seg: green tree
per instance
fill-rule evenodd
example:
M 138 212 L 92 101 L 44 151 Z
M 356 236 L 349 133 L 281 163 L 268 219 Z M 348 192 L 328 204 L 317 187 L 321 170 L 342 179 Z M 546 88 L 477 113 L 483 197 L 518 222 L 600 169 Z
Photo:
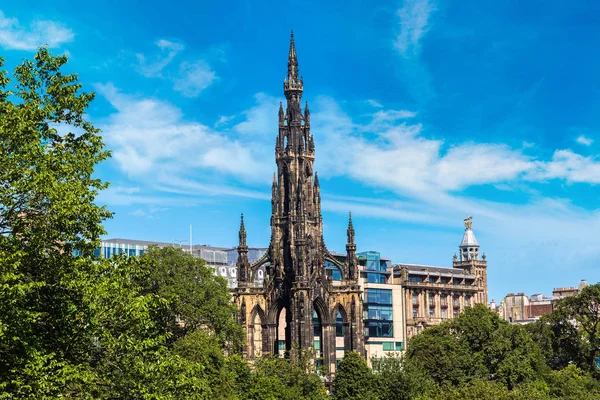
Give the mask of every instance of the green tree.
M 340 363 L 335 375 L 333 384 L 336 399 L 351 399 L 366 400 L 377 399 L 374 375 L 368 366 L 364 358 L 355 352 L 349 352 Z
M 295 399 L 318 400 L 328 398 L 325 386 L 318 375 L 315 372 L 312 362 L 312 352 L 292 352 L 289 358 L 281 358 L 274 356 L 266 356 L 256 360 L 254 374 L 247 398 L 252 400 L 269 399 Z
M 417 370 L 414 366 L 406 365 L 402 356 L 396 354 L 387 356 L 377 362 L 375 372 L 375 387 L 377 391 L 379 400 L 409 400 L 415 398 L 431 389 L 436 384 L 433 380 L 421 370 Z
M 499 381 L 511 389 L 520 383 L 533 380 L 540 374 L 544 373 L 545 365 L 539 348 L 532 340 L 523 327 L 509 324 L 481 304 L 471 308 L 467 308 L 454 319 L 443 323 L 435 327 L 426 329 L 410 341 L 407 350 L 407 364 L 427 373 L 440 385 L 453 385 L 457 386 L 474 379 L 490 379 Z
M 550 388 L 550 395 L 554 398 L 558 398 L 566 400 L 591 400 L 600 398 L 600 383 L 589 374 L 574 365 L 570 365 L 559 371 L 553 371 L 548 380 Z
M 102 221 L 111 215 L 106 209 L 94 203 L 97 193 L 107 185 L 93 176 L 95 165 L 108 157 L 97 129 L 85 119 L 85 111 L 94 95 L 82 92 L 76 76 L 61 73 L 67 57 L 55 57 L 42 47 L 32 61 L 25 61 L 16 68 L 11 82 L 7 72 L 0 71 L 0 361 L 0 398 L 56 399 L 61 397 L 95 399 L 172 399 L 176 398 L 215 399 L 210 372 L 203 363 L 214 355 L 209 348 L 205 357 L 192 357 L 182 342 L 175 351 L 169 344 L 173 341 L 172 318 L 165 318 L 180 306 L 176 299 L 163 290 L 168 284 L 151 287 L 156 261 L 148 257 L 143 259 L 120 257 L 109 259 L 94 259 L 93 253 L 103 232 Z M 202 273 L 197 276 L 208 282 L 205 295 L 218 297 L 210 304 L 220 307 L 215 318 L 201 320 L 218 337 L 233 341 L 226 331 L 233 312 L 231 307 L 220 306 L 227 293 L 226 287 Z
M 167 247 L 162 248 L 150 247 L 141 258 L 152 264 L 151 273 L 146 284 L 150 291 L 169 301 L 169 312 L 165 317 L 168 321 L 170 331 L 173 335 L 170 341 L 174 341 L 200 328 L 210 330 L 223 346 L 234 352 L 240 350 L 243 337 L 243 331 L 236 323 L 235 319 L 236 307 L 231 300 L 226 280 L 215 275 L 213 270 L 207 266 L 204 260 L 193 256 L 179 248 Z
M 0 59 L 0 170 L 0 357 L 3 365 L 0 369 L 0 391 L 39 398 L 57 396 L 56 387 L 85 376 L 83 364 L 88 358 L 90 350 L 90 312 L 83 299 L 90 278 L 97 270 L 90 257 L 104 231 L 101 222 L 111 215 L 106 209 L 93 203 L 98 191 L 106 187 L 105 183 L 93 177 L 95 165 L 109 157 L 97 129 L 85 117 L 85 111 L 95 95 L 83 92 L 75 74 L 62 74 L 61 69 L 67 61 L 66 56 L 54 57 L 43 47 L 35 56 L 33 61 L 27 60 L 17 66 L 11 80 Z M 88 258 L 78 258 L 71 256 L 75 250 Z

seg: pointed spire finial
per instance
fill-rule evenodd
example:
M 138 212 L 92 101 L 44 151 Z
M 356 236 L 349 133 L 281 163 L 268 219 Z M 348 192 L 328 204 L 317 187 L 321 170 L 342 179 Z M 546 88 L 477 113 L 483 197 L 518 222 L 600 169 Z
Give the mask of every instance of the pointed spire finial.
M 319 187 L 319 185 L 318 172 L 315 172 L 314 186 L 317 187 Z
M 351 212 L 349 212 L 349 220 L 347 232 L 348 240 L 348 244 L 353 244 L 354 242 L 355 233 L 353 225 L 352 216 Z
M 273 186 L 276 186 L 277 182 L 276 176 L 276 172 L 274 172 L 273 175 Z
M 298 63 L 296 53 L 294 37 L 293 31 L 292 29 L 290 40 L 290 44 L 288 60 L 288 80 L 291 82 L 296 82 L 298 79 Z
M 246 232 L 244 222 L 244 217 L 242 212 L 241 216 L 241 220 L 239 234 L 239 247 L 245 247 L 246 245 Z

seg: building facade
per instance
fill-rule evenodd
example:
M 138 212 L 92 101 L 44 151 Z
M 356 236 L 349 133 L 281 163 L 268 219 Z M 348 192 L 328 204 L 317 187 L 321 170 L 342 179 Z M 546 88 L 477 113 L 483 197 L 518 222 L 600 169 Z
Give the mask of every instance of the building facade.
M 336 320 L 340 315 L 343 328 L 343 351 L 356 351 L 364 355 L 363 309 L 353 225 L 350 217 L 347 233 L 346 262 L 342 263 L 327 250 L 323 237 L 320 188 L 317 175 L 314 171 L 315 145 L 311 130 L 310 112 L 307 103 L 302 113 L 300 101 L 303 93 L 303 80 L 299 73 L 294 37 L 292 33 L 289 50 L 287 75 L 284 80 L 285 110 L 280 103 L 278 118 L 278 133 L 275 143 L 275 156 L 277 171 L 273 176 L 272 193 L 271 238 L 267 253 L 255 263 L 250 263 L 243 218 L 240 226 L 237 267 L 237 287 L 232 292 L 238 308 L 238 323 L 246 330 L 246 344 L 243 351 L 245 357 L 251 359 L 263 354 L 279 354 L 281 345 L 287 352 L 293 348 L 316 350 L 316 361 L 330 373 L 335 372 L 337 349 Z M 330 280 L 326 262 L 339 272 L 340 281 Z M 264 268 L 264 281 L 259 284 L 255 281 L 259 268 Z M 319 339 L 319 349 L 315 349 L 315 334 Z
M 459 255 L 454 256 L 452 268 L 448 268 L 413 264 L 398 264 L 394 266 L 394 284 L 401 285 L 404 321 L 404 339 L 408 340 L 415 335 L 421 332 L 424 328 L 436 325 L 457 315 L 466 307 L 473 306 L 478 303 L 487 305 L 487 262 L 485 254 L 480 255 L 480 247 L 472 230 L 472 217 L 465 218 L 465 231 L 459 249 Z
M 237 287 L 237 269 L 236 265 L 237 257 L 237 247 L 232 248 L 218 247 L 204 245 L 191 245 L 191 254 L 195 257 L 201 258 L 205 260 L 207 266 L 213 268 L 215 274 L 222 277 L 227 280 L 229 289 Z M 98 257 L 110 258 L 114 255 L 121 254 L 125 254 L 129 256 L 142 256 L 149 246 L 166 247 L 173 247 L 180 248 L 190 254 L 190 246 L 176 243 L 159 242 L 118 238 L 113 239 L 107 239 L 102 241 L 100 247 L 95 250 L 94 255 Z M 248 258 L 250 262 L 257 262 L 265 253 L 267 248 L 249 248 Z M 264 268 L 257 270 L 256 277 L 257 282 L 261 282 L 264 275 Z
M 490 308 L 498 313 L 501 318 L 511 323 L 518 324 L 524 324 L 536 321 L 543 316 L 551 313 L 554 309 L 555 304 L 561 299 L 578 294 L 589 284 L 583 279 L 577 287 L 568 287 L 554 288 L 552 292 L 552 297 L 550 298 L 542 294 L 536 294 L 528 296 L 523 293 L 508 293 L 497 307 L 493 300 Z

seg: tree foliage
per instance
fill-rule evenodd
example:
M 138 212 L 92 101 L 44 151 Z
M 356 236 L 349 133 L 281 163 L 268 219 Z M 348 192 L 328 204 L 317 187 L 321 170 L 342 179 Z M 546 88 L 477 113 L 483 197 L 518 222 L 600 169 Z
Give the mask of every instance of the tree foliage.
M 154 246 L 149 248 L 142 257 L 143 261 L 148 261 L 151 265 L 151 271 L 148 281 L 141 283 L 148 287 L 149 292 L 154 293 L 168 301 L 169 307 L 167 315 L 169 330 L 172 335 L 170 340 L 175 341 L 201 328 L 207 329 L 214 334 L 221 345 L 235 351 L 240 349 L 243 336 L 242 330 L 236 323 L 235 318 L 236 308 L 230 297 L 227 286 L 227 281 L 221 277 L 216 276 L 211 268 L 207 267 L 205 261 L 186 253 L 179 248 L 168 247 L 160 248 Z
M 511 389 L 520 383 L 532 380 L 544 372 L 544 362 L 540 351 L 523 327 L 509 324 L 490 311 L 481 304 L 471 308 L 467 308 L 457 317 L 425 331 L 410 341 L 407 353 L 407 363 L 417 369 L 426 372 L 438 385 L 458 385 L 476 379 L 488 379 L 498 381 Z
M 547 363 L 552 369 L 562 369 L 573 363 L 583 370 L 592 373 L 598 378 L 600 374 L 597 364 L 600 353 L 600 283 L 585 287 L 578 295 L 568 297 L 558 301 L 552 313 L 543 317 L 538 321 L 528 327 L 530 333 L 540 345 Z

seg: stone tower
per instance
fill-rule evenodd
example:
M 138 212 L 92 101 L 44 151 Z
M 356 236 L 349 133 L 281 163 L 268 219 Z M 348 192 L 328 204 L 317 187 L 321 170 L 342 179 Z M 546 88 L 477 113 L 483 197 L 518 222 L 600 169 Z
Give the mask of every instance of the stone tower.
M 272 193 L 271 237 L 269 248 L 263 257 L 251 266 L 248 261 L 245 230 L 243 218 L 240 226 L 237 271 L 238 286 L 233 293 L 239 310 L 238 321 L 246 330 L 246 344 L 243 355 L 251 359 L 263 354 L 281 354 L 294 348 L 313 349 L 317 340 L 319 344 L 316 354 L 317 363 L 323 365 L 332 374 L 336 369 L 336 317 L 343 320 L 344 351 L 356 351 L 364 355 L 363 307 L 360 293 L 358 264 L 351 216 L 348 225 L 347 261 L 343 264 L 329 253 L 324 242 L 319 179 L 313 168 L 315 157 L 315 143 L 311 132 L 309 104 L 301 111 L 301 99 L 303 92 L 303 80 L 299 73 L 294 37 L 292 32 L 289 51 L 287 75 L 282 82 L 287 105 L 280 104 L 278 115 L 278 133 L 275 143 L 275 156 L 277 171 L 273 176 Z M 325 262 L 340 270 L 342 281 L 332 281 L 325 267 Z M 264 267 L 265 279 L 260 283 L 255 283 L 255 272 Z
M 453 267 L 463 269 L 475 277 L 475 283 L 481 289 L 474 295 L 476 303 L 488 304 L 487 277 L 487 262 L 485 254 L 480 256 L 480 247 L 472 230 L 472 217 L 468 217 L 464 219 L 465 230 L 459 249 L 459 256 L 454 255 Z

